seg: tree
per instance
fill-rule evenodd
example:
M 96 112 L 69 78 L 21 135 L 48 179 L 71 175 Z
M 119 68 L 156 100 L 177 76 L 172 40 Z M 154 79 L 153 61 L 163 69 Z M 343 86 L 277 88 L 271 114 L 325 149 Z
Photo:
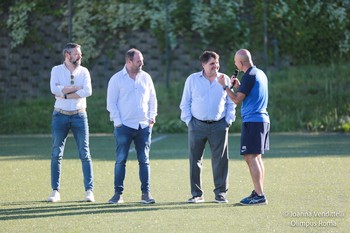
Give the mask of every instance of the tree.
M 291 0 L 277 0 L 270 4 L 271 14 L 269 20 L 271 33 L 279 42 L 281 53 L 290 55 L 294 64 L 310 64 L 327 63 L 331 61 L 337 61 L 342 58 L 349 57 L 350 47 L 350 35 L 349 24 L 350 5 L 349 0 L 336 0 L 331 2 L 319 0 L 303 1 L 300 0 L 296 2 Z
M 325 2 L 321 0 L 300 0 L 296 2 L 291 0 L 260 0 L 253 2 L 246 2 L 239 0 L 176 0 L 170 1 L 166 9 L 164 0 L 107 0 L 103 1 L 91 0 L 74 1 L 74 14 L 73 21 L 74 27 L 73 40 L 78 39 L 86 51 L 85 62 L 92 61 L 102 53 L 109 41 L 117 39 L 121 42 L 129 32 L 139 30 L 150 31 L 158 40 L 160 49 L 164 50 L 166 37 L 171 50 L 175 50 L 179 44 L 183 43 L 203 49 L 210 49 L 215 50 L 222 54 L 227 55 L 241 47 L 247 47 L 262 48 L 264 7 L 267 3 L 268 33 L 269 41 L 278 40 L 280 48 L 281 56 L 290 56 L 293 64 L 312 63 L 320 63 L 350 58 L 350 24 L 349 20 L 350 8 L 350 0 L 335 0 L 331 2 Z M 3 11 L 8 11 L 8 17 L 6 23 L 11 39 L 11 47 L 15 48 L 22 45 L 35 34 L 36 26 L 31 19 L 41 17 L 45 15 L 52 15 L 62 22 L 60 30 L 68 29 L 68 7 L 66 2 L 58 1 L 34 0 L 30 1 L 22 0 L 6 1 L 0 4 L 5 6 Z

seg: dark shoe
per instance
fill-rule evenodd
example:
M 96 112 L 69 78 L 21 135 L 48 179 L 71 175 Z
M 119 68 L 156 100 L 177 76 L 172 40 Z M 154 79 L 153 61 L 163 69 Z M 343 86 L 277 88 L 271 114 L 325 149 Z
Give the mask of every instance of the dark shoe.
M 228 203 L 228 201 L 224 196 L 220 195 L 219 195 L 215 197 L 215 202 L 218 203 Z
M 146 204 L 151 204 L 155 203 L 155 200 L 149 192 L 147 193 L 142 193 L 141 199 L 141 203 Z
M 245 206 L 252 205 L 264 205 L 268 204 L 268 202 L 266 196 L 264 194 L 260 196 L 253 190 L 252 194 L 249 196 L 241 200 L 240 203 L 242 205 L 247 205 Z
M 256 196 L 258 194 L 254 191 L 256 190 L 253 190 L 250 196 L 246 197 L 249 198 L 250 198 L 250 199 Z
M 203 203 L 204 201 L 204 197 L 202 196 L 198 197 L 193 197 L 189 199 L 188 198 L 188 203 Z
M 113 197 L 107 202 L 110 204 L 119 204 L 124 202 L 123 199 L 122 195 L 118 193 L 115 193 Z

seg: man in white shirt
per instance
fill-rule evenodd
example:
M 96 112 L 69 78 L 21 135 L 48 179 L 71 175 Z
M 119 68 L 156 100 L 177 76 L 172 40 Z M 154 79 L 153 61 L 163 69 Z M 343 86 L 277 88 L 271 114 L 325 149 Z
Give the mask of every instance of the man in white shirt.
M 107 97 L 107 109 L 110 114 L 110 120 L 114 122 L 114 134 L 116 142 L 116 159 L 114 171 L 114 186 L 115 192 L 112 198 L 108 202 L 111 204 L 116 204 L 123 203 L 124 180 L 126 171 L 126 164 L 131 143 L 134 141 L 137 157 L 139 164 L 139 176 L 141 184 L 141 203 L 148 204 L 156 203 L 150 192 L 150 171 L 149 156 L 151 141 L 152 128 L 154 124 L 157 113 L 157 100 L 154 85 L 150 75 L 142 70 L 143 62 L 143 58 L 142 53 L 138 50 L 133 48 L 127 51 L 125 57 L 125 65 L 123 69 L 112 76 L 108 84 Z
M 204 202 L 204 193 L 202 187 L 202 167 L 204 151 L 206 143 L 208 141 L 211 149 L 212 172 L 213 170 L 215 202 L 220 203 L 227 203 L 228 177 L 228 131 L 230 126 L 235 119 L 235 109 L 236 105 L 229 97 L 218 81 L 219 76 L 223 76 L 228 85 L 230 81 L 228 76 L 218 72 L 220 67 L 219 62 L 219 55 L 211 51 L 204 51 L 200 58 L 200 60 L 203 70 L 199 72 L 191 74 L 186 80 L 180 105 L 181 113 L 181 120 L 185 122 L 188 127 L 188 137 L 190 169 L 190 180 L 192 197 L 187 201 L 190 203 L 199 203 Z
M 82 163 L 82 169 L 84 178 L 85 194 L 84 200 L 90 202 L 94 202 L 93 187 L 93 172 L 92 163 L 89 146 L 89 131 L 88 120 L 86 110 L 87 104 L 85 98 L 91 96 L 92 92 L 91 79 L 88 69 L 81 65 L 82 54 L 80 45 L 73 43 L 68 43 L 63 50 L 64 61 L 63 64 L 53 67 L 51 73 L 50 85 L 51 91 L 56 100 L 54 105 L 54 109 L 52 117 L 52 136 L 53 140 L 51 164 L 51 185 L 53 190 L 52 194 L 48 199 L 49 202 L 55 202 L 60 201 L 60 191 L 61 165 L 63 157 L 65 145 L 69 130 L 71 130 L 77 144 L 79 157 Z

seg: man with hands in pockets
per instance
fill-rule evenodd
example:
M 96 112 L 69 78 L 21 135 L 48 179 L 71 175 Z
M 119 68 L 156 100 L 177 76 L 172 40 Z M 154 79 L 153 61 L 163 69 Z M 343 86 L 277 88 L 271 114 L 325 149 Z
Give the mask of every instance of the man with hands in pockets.
M 150 172 L 149 155 L 151 143 L 151 135 L 157 112 L 157 100 L 154 85 L 150 75 L 142 70 L 143 62 L 143 54 L 138 50 L 134 48 L 127 51 L 125 55 L 125 65 L 123 69 L 112 76 L 108 84 L 107 97 L 107 109 L 110 114 L 110 120 L 114 122 L 114 133 L 116 144 L 116 160 L 114 170 L 114 195 L 107 203 L 114 204 L 123 203 L 124 180 L 126 173 L 126 164 L 131 143 L 134 141 L 137 157 L 139 164 L 139 176 L 141 183 L 141 203 L 148 204 L 156 203 L 150 192 Z
M 199 203 L 204 202 L 204 192 L 202 186 L 202 171 L 204 150 L 207 142 L 209 142 L 211 153 L 211 157 L 214 186 L 215 201 L 218 203 L 227 203 L 228 179 L 228 163 L 229 159 L 228 152 L 228 131 L 230 126 L 235 119 L 235 104 L 229 97 L 226 92 L 218 82 L 219 77 L 222 76 L 226 83 L 230 81 L 228 76 L 218 72 L 220 67 L 218 54 L 212 51 L 204 51 L 200 57 L 200 62 L 202 67 L 202 71 L 190 75 L 186 80 L 180 105 L 181 113 L 181 120 L 185 122 L 188 127 L 188 138 L 190 171 L 190 183 L 192 196 L 187 203 Z

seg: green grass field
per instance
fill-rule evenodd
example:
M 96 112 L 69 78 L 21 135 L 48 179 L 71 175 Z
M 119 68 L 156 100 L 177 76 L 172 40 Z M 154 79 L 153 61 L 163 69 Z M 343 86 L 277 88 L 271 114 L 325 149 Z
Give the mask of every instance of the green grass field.
M 140 204 L 140 184 L 138 178 L 138 166 L 134 152 L 130 152 L 125 183 L 124 204 L 116 205 L 107 204 L 108 199 L 113 195 L 113 177 L 115 144 L 112 135 L 91 135 L 90 142 L 95 178 L 95 203 L 82 202 L 84 191 L 80 161 L 77 157 L 74 139 L 70 137 L 67 142 L 63 166 L 60 203 L 49 203 L 45 201 L 50 193 L 50 169 L 51 137 L 44 135 L 22 136 L 0 136 L 0 232 L 168 232 L 346 232 L 350 231 L 350 134 L 284 134 L 271 134 L 270 142 L 271 150 L 264 155 L 266 174 L 265 189 L 269 202 L 268 206 L 244 207 L 236 204 L 244 197 L 251 193 L 252 184 L 247 166 L 238 153 L 240 134 L 230 135 L 230 184 L 227 204 L 214 204 L 213 184 L 209 150 L 205 154 L 203 181 L 206 202 L 202 204 L 187 204 L 186 200 L 190 197 L 189 166 L 187 155 L 187 134 L 163 135 L 153 135 L 154 139 L 160 139 L 152 144 L 151 157 L 151 191 L 157 202 L 154 206 Z

